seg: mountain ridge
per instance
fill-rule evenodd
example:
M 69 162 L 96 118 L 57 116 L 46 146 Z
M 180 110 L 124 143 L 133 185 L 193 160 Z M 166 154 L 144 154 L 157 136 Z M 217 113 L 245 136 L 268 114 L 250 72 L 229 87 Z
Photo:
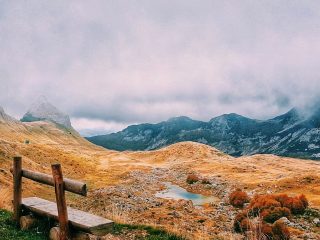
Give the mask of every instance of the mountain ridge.
M 236 157 L 245 155 L 262 154 L 274 154 L 283 156 L 309 158 L 314 159 L 320 159 L 320 108 L 313 112 L 310 116 L 305 116 L 296 108 L 292 108 L 291 110 L 283 114 L 267 120 L 262 120 L 252 119 L 235 113 L 225 114 L 212 118 L 207 122 L 194 120 L 184 116 L 171 118 L 168 120 L 153 124 L 148 123 L 133 125 L 129 126 L 123 130 L 116 133 L 88 137 L 87 139 L 93 143 L 109 149 L 122 151 L 127 150 L 153 150 L 161 148 L 177 142 L 190 141 L 203 143 L 216 148 L 226 153 Z

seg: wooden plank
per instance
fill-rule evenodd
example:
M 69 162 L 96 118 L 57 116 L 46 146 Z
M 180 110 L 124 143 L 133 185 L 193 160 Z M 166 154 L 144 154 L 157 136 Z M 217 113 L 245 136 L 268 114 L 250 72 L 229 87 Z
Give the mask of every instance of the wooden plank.
M 104 235 L 111 232 L 113 228 L 113 221 L 104 218 L 82 211 L 68 207 L 68 216 L 70 225 L 74 228 L 85 232 L 100 236 Z M 56 204 L 52 202 L 39 198 L 35 197 L 26 198 L 22 199 L 22 206 L 26 209 L 39 215 L 51 218 L 58 220 L 58 213 Z
M 14 157 L 13 162 L 13 211 L 14 209 L 13 220 L 17 223 L 15 224 L 19 225 L 21 215 L 21 211 L 22 191 L 22 158 L 20 157 Z
M 50 175 L 25 169 L 22 169 L 22 176 L 31 180 L 44 184 L 51 186 L 55 186 L 54 185 L 53 177 Z M 66 178 L 64 178 L 64 186 L 65 190 L 70 192 L 84 196 L 87 196 L 87 187 L 85 183 L 78 181 Z M 13 173 L 13 169 L 11 167 L 10 171 Z
M 66 240 L 70 239 L 70 234 L 69 230 L 68 217 L 67 207 L 65 197 L 64 184 L 63 180 L 63 176 L 60 164 L 55 164 L 51 165 L 52 169 L 52 173 L 53 177 L 55 190 L 56 202 L 58 212 L 58 216 L 60 233 L 60 240 Z

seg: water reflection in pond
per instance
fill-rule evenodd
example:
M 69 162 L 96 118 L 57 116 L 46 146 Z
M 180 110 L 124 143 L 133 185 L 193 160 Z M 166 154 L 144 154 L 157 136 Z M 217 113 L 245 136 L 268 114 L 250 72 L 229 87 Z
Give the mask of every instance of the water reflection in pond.
M 211 196 L 205 196 L 201 194 L 199 194 L 191 193 L 185 190 L 185 189 L 171 183 L 166 182 L 168 183 L 165 183 L 166 187 L 166 189 L 155 194 L 157 195 L 154 196 L 161 198 L 170 199 L 174 199 L 179 200 L 177 199 L 191 200 L 195 206 L 200 206 L 207 203 L 216 202 L 218 198 Z

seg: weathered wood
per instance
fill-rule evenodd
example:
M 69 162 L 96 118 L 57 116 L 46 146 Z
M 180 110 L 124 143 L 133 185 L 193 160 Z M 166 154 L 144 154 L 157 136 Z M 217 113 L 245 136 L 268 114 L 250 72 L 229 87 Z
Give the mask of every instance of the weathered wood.
M 72 240 L 98 240 L 102 238 L 99 237 L 94 235 L 88 234 L 90 233 L 81 232 L 77 232 L 72 235 Z
M 64 185 L 64 189 L 67 191 L 81 195 L 86 196 L 87 194 L 87 188 L 85 183 L 66 178 L 63 179 Z M 28 170 L 23 169 L 22 172 L 22 176 L 35 181 L 52 186 L 54 186 L 54 184 L 53 177 L 47 174 L 45 174 Z
M 44 184 L 51 186 L 55 186 L 54 185 L 53 177 L 50 175 L 33 171 L 25 169 L 22 169 L 22 176 L 31 180 Z M 64 178 L 64 186 L 65 190 L 70 192 L 84 196 L 87 196 L 87 187 L 85 183 L 66 178 Z M 13 173 L 13 168 L 9 170 Z
M 68 207 L 67 209 L 68 211 L 69 223 L 71 227 L 81 231 L 93 234 L 98 236 L 102 236 L 107 234 L 111 232 L 113 228 L 113 223 L 112 221 L 89 213 Z M 55 203 L 40 198 L 34 197 L 28 198 L 23 198 L 22 203 L 23 208 L 41 216 L 52 218 L 58 221 L 58 216 L 57 207 Z
M 60 240 L 66 240 L 70 239 L 69 227 L 68 222 L 68 215 L 66 202 L 65 197 L 64 185 L 62 172 L 60 164 L 53 164 L 52 166 L 51 164 L 53 178 L 54 182 L 55 191 L 57 208 L 58 210 L 58 216 L 60 232 Z
M 14 213 L 13 215 L 13 219 L 18 225 L 21 215 L 21 210 L 22 190 L 22 180 L 21 182 L 22 176 L 22 158 L 20 157 L 14 157 L 13 162 L 13 208 Z
M 38 222 L 36 218 L 32 216 L 28 215 L 26 216 L 22 216 L 20 219 L 20 228 L 23 230 L 27 230 L 35 226 L 37 223 Z
M 92 235 L 88 233 L 82 232 L 77 232 L 72 235 L 72 240 L 99 240 L 100 238 L 98 236 Z M 49 239 L 52 240 L 59 240 L 60 238 L 60 231 L 59 227 L 54 227 L 50 229 L 49 235 Z

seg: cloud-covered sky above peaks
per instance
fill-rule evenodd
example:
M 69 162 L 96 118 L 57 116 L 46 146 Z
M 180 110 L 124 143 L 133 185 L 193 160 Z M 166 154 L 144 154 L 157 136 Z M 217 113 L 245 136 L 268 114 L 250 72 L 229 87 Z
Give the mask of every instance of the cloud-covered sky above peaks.
M 90 133 L 115 131 L 133 123 L 162 121 L 174 116 L 185 115 L 195 119 L 206 120 L 224 113 L 234 112 L 254 118 L 266 119 L 284 112 L 295 106 L 302 107 L 318 101 L 320 85 L 319 59 L 320 55 L 320 1 L 280 1 L 230 0 L 226 1 L 186 0 L 142 0 L 42 1 L 19 1 L 0 0 L 0 105 L 11 115 L 20 118 L 39 95 L 45 95 L 52 104 L 70 115 L 76 129 Z

